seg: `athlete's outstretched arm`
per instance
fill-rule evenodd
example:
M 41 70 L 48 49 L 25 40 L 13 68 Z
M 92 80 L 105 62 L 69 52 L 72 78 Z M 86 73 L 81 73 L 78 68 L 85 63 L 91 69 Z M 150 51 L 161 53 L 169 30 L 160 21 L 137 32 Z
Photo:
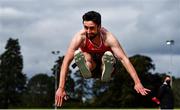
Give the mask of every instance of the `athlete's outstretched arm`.
M 147 95 L 150 90 L 143 87 L 143 85 L 142 85 L 140 80 L 136 72 L 136 71 L 131 63 L 129 59 L 125 53 L 120 45 L 120 44 L 116 38 L 110 33 L 108 33 L 108 36 L 106 40 L 110 46 L 115 56 L 121 61 L 123 65 L 126 69 L 132 78 L 135 84 L 134 89 L 138 92 L 136 93 L 140 93 L 142 95 Z
M 80 33 L 77 33 L 72 40 L 70 44 L 66 54 L 65 56 L 61 67 L 60 76 L 59 86 L 56 92 L 55 101 L 55 105 L 58 106 L 62 106 L 62 105 L 64 98 L 65 100 L 67 99 L 66 94 L 66 92 L 64 88 L 65 87 L 65 83 L 68 70 L 69 66 L 72 61 L 74 57 L 74 52 L 78 49 L 81 44 L 83 40 L 83 39 Z

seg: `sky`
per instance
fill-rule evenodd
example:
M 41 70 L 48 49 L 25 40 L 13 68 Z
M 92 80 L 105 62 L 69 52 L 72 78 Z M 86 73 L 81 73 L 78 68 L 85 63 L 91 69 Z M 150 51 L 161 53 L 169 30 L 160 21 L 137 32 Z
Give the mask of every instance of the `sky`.
M 102 26 L 104 27 L 114 34 L 122 46 L 128 57 L 138 54 L 147 56 L 151 58 L 156 68 L 153 72 L 166 73 L 170 71 L 173 76 L 180 77 L 180 42 L 180 0 L 0 0 L 0 55 L 5 51 L 5 46 L 9 38 L 19 39 L 19 41 L 21 48 L 21 53 L 23 56 L 24 66 L 23 71 L 29 78 L 39 73 L 46 73 L 50 75 L 52 74 L 51 69 L 58 57 L 59 56 L 65 55 L 67 49 L 72 38 L 79 30 L 83 28 L 82 21 L 82 16 L 85 12 L 93 10 L 99 12 L 102 17 Z M 166 40 L 175 40 L 174 45 L 167 45 Z M 61 51 L 57 56 L 51 53 L 52 51 Z

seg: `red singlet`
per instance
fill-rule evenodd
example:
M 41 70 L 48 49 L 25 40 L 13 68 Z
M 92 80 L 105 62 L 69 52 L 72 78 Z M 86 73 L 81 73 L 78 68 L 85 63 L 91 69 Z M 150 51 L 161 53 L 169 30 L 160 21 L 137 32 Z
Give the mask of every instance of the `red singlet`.
M 86 38 L 86 42 L 84 43 L 86 43 L 84 47 L 80 47 L 80 49 L 84 52 L 92 53 L 97 54 L 103 54 L 107 51 L 111 51 L 112 52 L 111 48 L 104 45 L 103 38 L 102 37 L 104 36 L 100 35 L 100 37 L 101 43 L 99 47 L 95 46 L 90 40 L 91 39 Z

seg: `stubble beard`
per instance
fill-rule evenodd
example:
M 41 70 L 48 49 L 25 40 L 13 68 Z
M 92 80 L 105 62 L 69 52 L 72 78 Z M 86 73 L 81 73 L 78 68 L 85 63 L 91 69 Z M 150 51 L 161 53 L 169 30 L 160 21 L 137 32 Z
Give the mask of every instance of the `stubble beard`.
M 87 38 L 91 40 L 94 40 L 92 39 L 97 38 L 95 37 L 99 35 L 98 31 L 97 33 L 94 33 L 90 35 L 87 33 L 86 34 Z

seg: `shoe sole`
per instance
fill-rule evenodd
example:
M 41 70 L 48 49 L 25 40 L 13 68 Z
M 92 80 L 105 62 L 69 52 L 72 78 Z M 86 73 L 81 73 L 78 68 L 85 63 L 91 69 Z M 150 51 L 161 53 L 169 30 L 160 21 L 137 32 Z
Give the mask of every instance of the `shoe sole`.
M 86 62 L 85 57 L 81 51 L 79 50 L 78 49 L 75 53 L 74 58 L 77 65 L 78 66 L 81 73 L 84 78 L 91 78 L 91 73 L 85 62 Z
M 107 53 L 106 51 L 102 58 L 102 63 L 103 67 L 102 65 L 103 69 L 101 79 L 103 82 L 107 82 L 111 80 L 111 74 L 113 71 L 114 67 L 113 66 L 115 62 L 115 59 L 112 53 L 108 51 Z

